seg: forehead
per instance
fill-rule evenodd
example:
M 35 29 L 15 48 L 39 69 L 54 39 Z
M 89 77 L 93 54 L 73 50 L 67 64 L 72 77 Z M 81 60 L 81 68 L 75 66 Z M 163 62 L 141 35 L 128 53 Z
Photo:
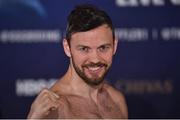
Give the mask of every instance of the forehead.
M 113 43 L 113 37 L 111 28 L 106 25 L 102 25 L 102 26 L 96 28 L 85 32 L 78 32 L 73 34 L 71 38 L 71 45 L 78 45 L 76 44 L 80 45 L 79 44 L 90 46 L 90 45 L 97 46 L 102 44 Z

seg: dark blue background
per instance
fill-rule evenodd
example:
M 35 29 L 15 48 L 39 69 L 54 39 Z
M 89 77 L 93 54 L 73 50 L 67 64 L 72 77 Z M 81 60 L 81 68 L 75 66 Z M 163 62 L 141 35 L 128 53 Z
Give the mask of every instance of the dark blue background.
M 81 3 L 92 3 L 105 10 L 110 16 L 116 28 L 146 28 L 150 33 L 152 29 L 158 30 L 158 37 L 155 41 L 149 34 L 148 40 L 131 42 L 120 38 L 118 49 L 111 69 L 106 79 L 124 93 L 128 104 L 129 118 L 180 118 L 180 95 L 178 91 L 180 91 L 179 85 L 180 75 L 180 37 L 175 39 L 170 39 L 169 41 L 165 41 L 160 35 L 163 28 L 180 28 L 180 5 L 174 5 L 169 1 L 165 1 L 165 5 L 161 6 L 156 6 L 152 4 L 148 6 L 139 5 L 135 7 L 125 6 L 127 7 L 120 7 L 116 4 L 116 0 L 110 0 L 104 1 L 96 0 L 71 0 L 73 1 L 66 0 L 54 0 L 50 1 L 40 0 L 0 0 L 0 31 L 7 30 L 49 30 L 54 29 L 63 31 L 66 26 L 66 17 L 74 6 Z M 40 43 L 4 43 L 0 41 L 0 118 L 26 118 L 28 112 L 31 104 L 35 97 L 36 96 L 16 96 L 16 80 L 20 78 L 23 79 L 31 78 L 36 79 L 42 78 L 46 79 L 55 78 L 59 78 L 65 73 L 69 63 L 68 59 L 65 55 L 61 43 L 61 40 L 57 43 L 44 42 Z M 146 92 L 140 94 L 127 92 L 125 88 L 128 83 L 127 81 L 131 82 L 136 81 L 136 85 L 140 81 L 148 81 L 153 82 L 157 80 L 163 83 L 166 80 L 170 80 L 172 87 L 172 92 L 164 94 L 157 92 L 152 93 Z M 122 80 L 122 85 L 116 84 Z

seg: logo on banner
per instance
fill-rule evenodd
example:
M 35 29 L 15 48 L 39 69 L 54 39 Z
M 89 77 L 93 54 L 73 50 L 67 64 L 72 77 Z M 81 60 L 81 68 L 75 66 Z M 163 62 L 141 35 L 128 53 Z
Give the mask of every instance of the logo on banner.
M 16 95 L 19 96 L 32 96 L 36 95 L 44 88 L 50 88 L 57 80 L 56 78 L 46 79 L 42 78 L 38 79 L 29 78 L 27 79 L 18 79 L 17 78 L 15 87 L 16 89 Z
M 137 7 L 141 6 L 145 7 L 152 6 L 165 6 L 166 5 L 166 1 L 164 0 L 116 0 L 116 5 L 120 7 Z M 180 4 L 180 0 L 169 0 L 170 4 L 173 5 L 179 6 Z

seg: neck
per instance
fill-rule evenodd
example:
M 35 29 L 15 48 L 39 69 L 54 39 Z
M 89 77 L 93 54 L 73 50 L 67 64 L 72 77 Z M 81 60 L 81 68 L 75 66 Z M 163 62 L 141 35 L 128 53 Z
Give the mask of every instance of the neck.
M 103 87 L 103 83 L 102 83 L 99 85 L 95 86 L 91 86 L 84 82 L 84 80 L 81 80 L 83 79 L 78 76 L 76 72 L 72 66 L 69 66 L 69 68 L 63 79 L 68 83 L 68 87 L 70 87 L 70 89 L 69 89 L 72 94 L 88 98 L 96 98 L 98 90 L 102 88 Z

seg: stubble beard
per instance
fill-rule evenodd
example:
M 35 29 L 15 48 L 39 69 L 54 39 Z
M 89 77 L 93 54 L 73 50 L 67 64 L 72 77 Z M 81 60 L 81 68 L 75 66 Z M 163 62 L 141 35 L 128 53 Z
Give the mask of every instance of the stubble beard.
M 108 65 L 100 62 L 98 63 L 92 63 L 84 65 L 81 66 L 82 70 L 75 64 L 73 57 L 72 58 L 72 63 L 74 68 L 76 72 L 83 81 L 87 84 L 91 86 L 97 86 L 101 84 L 104 80 L 105 75 L 106 75 L 110 67 L 110 65 L 108 68 Z M 85 67 L 89 67 L 90 66 L 98 66 L 96 67 L 100 66 L 105 68 L 105 70 L 103 74 L 99 77 L 95 78 L 90 78 L 86 75 L 84 71 Z

